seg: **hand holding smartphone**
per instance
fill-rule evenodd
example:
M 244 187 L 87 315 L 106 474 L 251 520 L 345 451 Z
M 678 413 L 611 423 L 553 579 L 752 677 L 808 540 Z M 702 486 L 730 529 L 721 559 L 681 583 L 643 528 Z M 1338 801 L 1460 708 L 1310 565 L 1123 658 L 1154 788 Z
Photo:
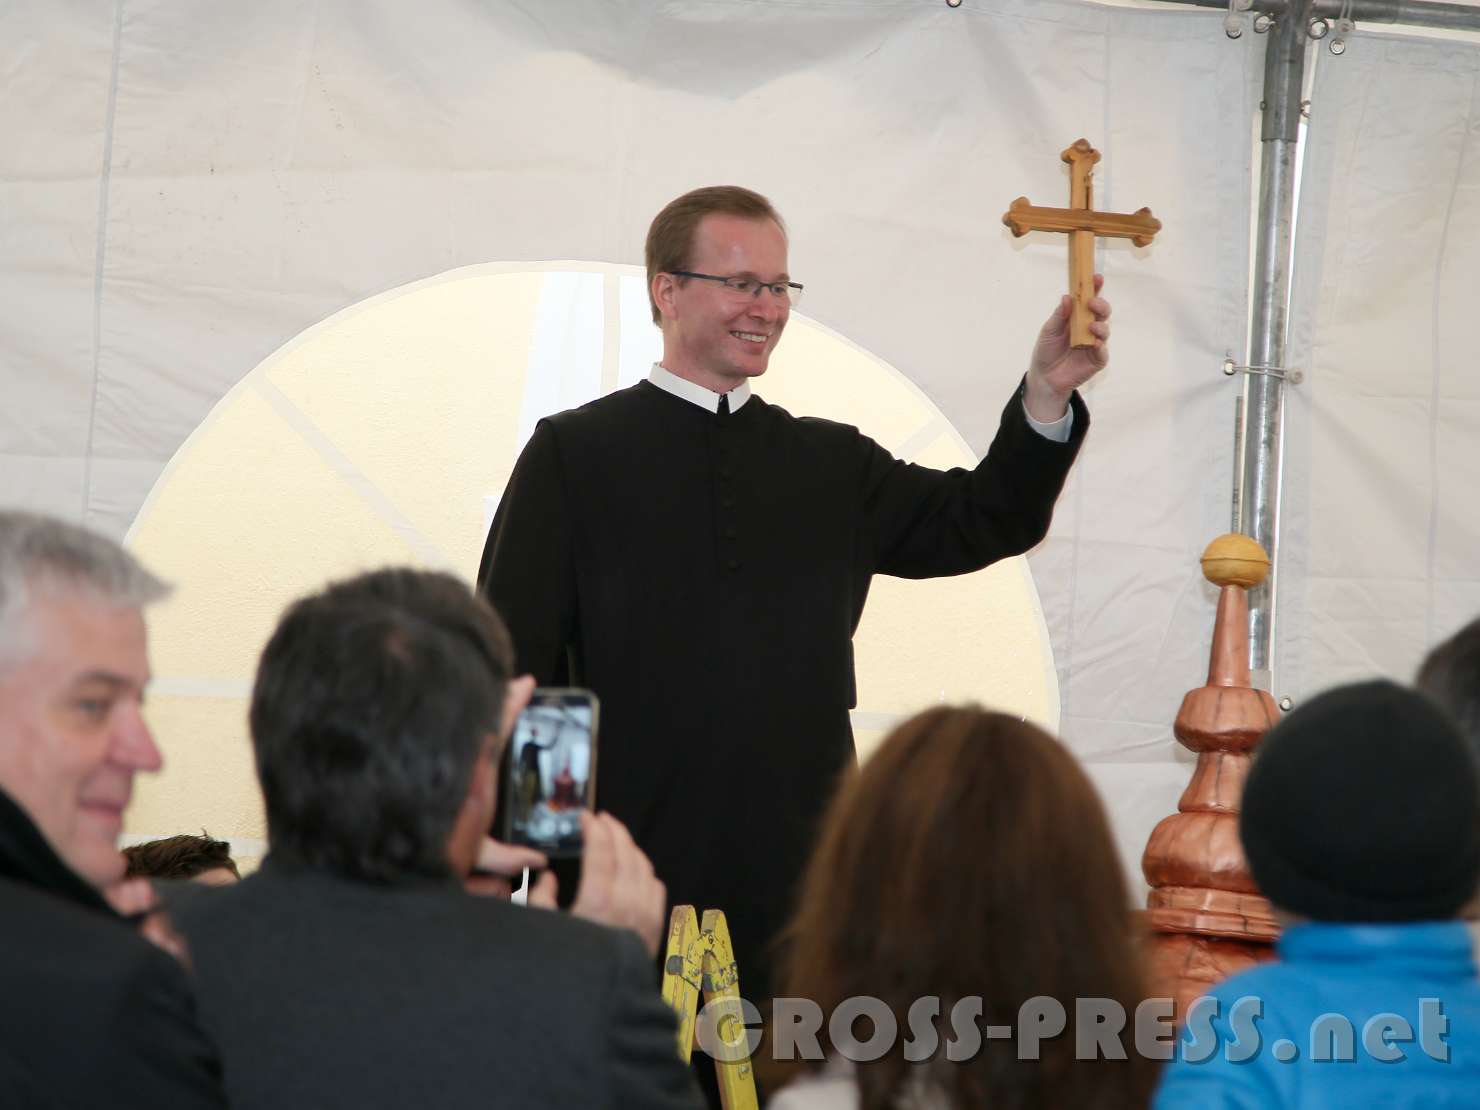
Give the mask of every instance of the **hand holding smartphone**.
M 595 797 L 596 739 L 599 704 L 592 691 L 574 688 L 537 688 L 516 722 L 502 763 L 499 806 L 494 820 L 494 835 L 507 843 L 535 848 L 553 861 L 578 859 L 582 853 L 581 812 L 591 810 Z

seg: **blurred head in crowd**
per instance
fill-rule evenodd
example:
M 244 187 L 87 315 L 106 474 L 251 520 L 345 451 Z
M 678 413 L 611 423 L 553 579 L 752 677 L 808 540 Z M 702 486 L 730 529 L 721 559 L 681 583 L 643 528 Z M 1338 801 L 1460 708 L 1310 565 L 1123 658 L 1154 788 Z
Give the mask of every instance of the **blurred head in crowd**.
M 1372 681 L 1326 691 L 1285 716 L 1262 740 L 1243 792 L 1240 834 L 1253 877 L 1270 902 L 1292 916 L 1321 922 L 1394 923 L 1440 920 L 1454 917 L 1475 891 L 1480 871 L 1480 780 L 1474 760 L 1451 717 L 1423 695 L 1388 681 Z
M 190 879 L 209 885 L 227 885 L 240 879 L 240 871 L 231 856 L 229 842 L 203 835 L 184 834 L 133 845 L 123 850 L 127 863 L 127 876 L 168 879 Z
M 902 1035 L 883 1059 L 857 1067 L 864 1110 L 900 1105 L 907 1096 L 941 1100 L 941 1105 L 1120 1107 L 1145 1105 L 1155 1081 L 1155 1066 L 1129 1047 L 1127 1060 L 1074 1061 L 1074 1033 L 1043 1041 L 1041 1060 L 1018 1060 L 1013 1042 L 986 1042 L 971 1060 L 949 1062 L 943 1047 L 929 1064 L 906 1063 L 902 1053 L 910 1006 L 923 996 L 941 999 L 940 1042 L 951 1037 L 950 1010 L 963 997 L 982 996 L 981 1024 L 1016 1025 L 1022 1003 L 1041 995 L 1059 1000 L 1071 1015 L 1080 996 L 1117 1000 L 1129 1019 L 1144 996 L 1141 957 L 1125 881 L 1100 799 L 1073 756 L 1047 733 L 1014 717 L 973 707 L 938 707 L 901 724 L 842 786 L 828 813 L 799 894 L 799 909 L 785 937 L 783 996 L 812 999 L 828 1014 L 845 998 L 873 995 L 891 1007 Z
M 510 695 L 511 644 L 500 618 L 463 583 L 448 574 L 389 568 L 344 580 L 295 603 L 284 615 L 261 656 L 250 711 L 251 735 L 266 808 L 271 859 L 280 864 L 329 870 L 352 878 L 387 883 L 468 873 L 492 821 L 497 763 L 508 724 L 517 710 Z
M 1450 713 L 1459 725 L 1476 759 L 1480 761 L 1480 618 L 1477 618 L 1432 650 L 1421 665 L 1415 681 L 1416 687 Z
M 1422 663 L 1415 680 L 1417 689 L 1431 698 L 1455 719 L 1473 757 L 1480 763 L 1480 618 L 1477 618 L 1433 649 Z M 1480 893 L 1466 906 L 1465 917 L 1480 918 Z
M 102 887 L 124 875 L 124 860 L 116 846 L 136 772 L 158 770 L 163 760 L 142 717 L 143 694 L 150 677 L 142 608 L 168 594 L 168 588 L 113 541 L 63 521 L 23 512 L 0 511 L 0 788 L 25 811 L 63 861 L 87 881 Z

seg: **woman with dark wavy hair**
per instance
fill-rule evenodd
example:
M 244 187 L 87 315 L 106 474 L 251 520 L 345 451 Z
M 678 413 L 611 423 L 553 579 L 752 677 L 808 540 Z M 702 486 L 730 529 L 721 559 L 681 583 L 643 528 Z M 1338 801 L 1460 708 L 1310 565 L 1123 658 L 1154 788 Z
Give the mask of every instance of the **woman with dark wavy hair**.
M 770 1103 L 774 1110 L 898 1110 L 902 1108 L 1135 1108 L 1147 1106 L 1156 1081 L 1156 1064 L 1135 1052 L 1133 1013 L 1144 996 L 1142 957 L 1124 878 L 1099 797 L 1072 755 L 1041 728 L 979 707 L 942 707 L 923 712 L 896 728 L 858 772 L 845 780 L 829 811 L 801 888 L 799 908 L 784 937 L 782 997 L 813 1000 L 825 1016 L 819 1039 L 826 1061 L 814 1061 Z M 852 1062 L 828 1036 L 829 1018 L 845 999 L 882 999 L 899 1031 L 890 1050 L 874 1062 Z M 1076 1059 L 1075 999 L 1113 1000 L 1127 1018 L 1119 1039 L 1126 1059 Z M 1063 1033 L 1039 1042 L 1037 1059 L 1019 1059 L 1019 1011 L 1029 1000 L 1048 998 L 1063 1005 L 1068 1021 Z M 916 1063 L 928 1036 L 906 1051 L 930 1002 L 909 1019 L 918 999 L 939 998 L 932 1054 Z M 949 1059 L 972 1044 L 970 1025 L 980 997 L 980 1046 L 964 1060 Z M 987 1039 L 988 1025 L 1014 1027 L 1013 1039 Z M 851 1035 L 867 1042 L 873 1033 L 868 1020 L 857 1022 Z

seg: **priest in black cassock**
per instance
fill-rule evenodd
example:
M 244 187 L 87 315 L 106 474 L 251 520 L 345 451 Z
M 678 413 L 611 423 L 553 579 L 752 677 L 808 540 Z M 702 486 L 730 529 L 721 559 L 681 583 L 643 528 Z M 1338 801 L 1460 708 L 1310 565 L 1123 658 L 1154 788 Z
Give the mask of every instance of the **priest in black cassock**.
M 938 471 L 899 461 L 852 426 L 793 415 L 753 394 L 748 380 L 763 373 L 803 287 L 789 278 L 785 225 L 766 199 L 744 188 L 698 189 L 668 204 L 650 228 L 645 255 L 654 317 L 663 334 L 663 360 L 644 382 L 539 422 L 516 465 L 487 539 L 477 582 L 511 627 L 519 668 L 541 683 L 590 687 L 602 701 L 597 804 L 626 824 L 668 887 L 670 902 L 724 910 L 732 933 L 743 995 L 759 1003 L 771 994 L 772 941 L 787 916 L 818 818 L 855 753 L 848 712 L 856 703 L 852 642 L 874 574 L 914 578 L 961 574 L 1028 550 L 1047 534 L 1052 509 L 1090 422 L 1075 389 L 1106 364 L 1109 305 L 1093 299 L 1095 348 L 1069 348 L 1067 297 L 1042 328 L 1024 381 L 1008 401 L 994 442 L 975 470 Z

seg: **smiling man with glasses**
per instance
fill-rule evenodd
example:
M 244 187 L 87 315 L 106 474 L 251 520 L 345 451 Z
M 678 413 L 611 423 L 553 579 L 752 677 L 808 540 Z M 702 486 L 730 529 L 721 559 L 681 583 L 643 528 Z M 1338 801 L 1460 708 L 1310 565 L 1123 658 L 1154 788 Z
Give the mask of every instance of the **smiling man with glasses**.
M 874 573 L 919 578 L 964 573 L 1029 549 L 1046 535 L 1053 506 L 1089 423 L 1075 389 L 1105 365 L 1109 305 L 1095 297 L 1094 349 L 1069 348 L 1066 297 L 1039 334 L 1025 381 L 1009 401 L 996 440 L 976 470 L 941 472 L 897 460 L 853 427 L 790 414 L 752 394 L 750 380 L 763 374 L 803 289 L 788 272 L 786 227 L 767 199 L 747 189 L 726 186 L 698 189 L 671 202 L 653 221 L 645 246 L 653 319 L 663 333 L 663 358 L 645 382 L 540 422 L 516 465 L 486 543 L 478 585 L 510 623 L 519 662 L 542 683 L 590 686 L 602 700 L 603 724 L 599 804 L 627 824 L 677 902 L 719 908 L 728 916 L 744 995 L 758 1002 L 770 994 L 771 939 L 785 920 L 815 825 L 841 772 L 855 758 L 848 712 L 856 701 L 851 642 Z

